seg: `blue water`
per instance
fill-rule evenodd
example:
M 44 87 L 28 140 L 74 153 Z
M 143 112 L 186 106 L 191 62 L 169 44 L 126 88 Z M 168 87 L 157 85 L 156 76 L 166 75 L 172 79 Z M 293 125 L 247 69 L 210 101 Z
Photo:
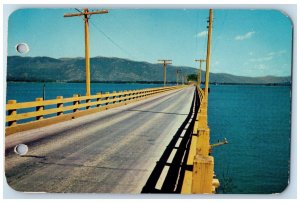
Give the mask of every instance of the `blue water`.
M 211 85 L 209 97 L 208 120 L 211 131 L 211 144 L 226 137 L 230 144 L 214 148 L 212 154 L 215 159 L 215 173 L 222 184 L 217 193 L 224 193 L 239 194 L 243 193 L 250 194 L 261 194 L 280 193 L 285 189 L 288 183 L 289 173 L 290 147 L 290 87 L 286 86 L 215 86 Z M 32 101 L 38 97 L 42 97 L 42 83 L 8 83 L 7 88 L 7 100 L 14 99 L 19 102 Z M 57 96 L 72 97 L 73 94 L 85 95 L 85 84 L 81 83 L 46 83 L 46 99 L 53 99 Z M 156 87 L 162 86 L 155 84 L 109 84 L 97 83 L 91 85 L 92 94 L 99 92 L 127 90 Z
M 36 98 L 43 97 L 43 83 L 24 83 L 7 83 L 7 96 L 6 100 L 17 100 L 17 102 L 21 102 L 34 101 Z M 71 97 L 75 94 L 79 94 L 84 97 L 85 93 L 85 83 L 45 83 L 45 99 L 47 100 L 52 99 L 56 99 L 57 96 L 62 96 L 65 98 Z M 161 84 L 133 84 L 129 83 L 121 84 L 109 83 L 111 84 L 103 83 L 91 83 L 91 95 L 94 95 L 99 92 L 103 93 L 108 92 L 139 89 L 147 88 L 160 87 L 163 85 Z
M 219 139 L 226 137 L 229 144 L 212 149 L 215 160 L 215 172 L 222 186 L 217 193 L 252 193 L 259 194 L 280 193 L 285 189 L 288 183 L 289 175 L 290 147 L 290 138 L 291 132 L 290 115 L 291 101 L 290 94 L 291 88 L 286 86 L 211 86 L 209 97 L 208 120 L 211 131 L 211 142 L 214 143 Z

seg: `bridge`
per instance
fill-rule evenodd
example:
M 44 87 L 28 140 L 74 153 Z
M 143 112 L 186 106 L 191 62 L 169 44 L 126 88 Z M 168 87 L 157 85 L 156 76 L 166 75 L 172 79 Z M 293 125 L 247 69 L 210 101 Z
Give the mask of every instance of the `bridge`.
M 9 100 L 6 107 L 5 172 L 8 184 L 17 191 L 34 192 L 62 192 L 91 193 L 157 193 L 208 194 L 215 193 L 220 184 L 214 173 L 214 160 L 211 154 L 212 148 L 227 143 L 227 141 L 215 144 L 210 144 L 210 132 L 207 120 L 210 53 L 210 43 L 212 15 L 212 10 L 210 10 L 207 57 L 206 62 L 205 88 L 200 88 L 199 77 L 197 84 L 169 86 L 126 91 L 99 93 L 91 96 L 88 90 L 86 96 L 74 95 L 68 99 L 58 95 L 56 99 L 46 100 L 36 97 L 36 101 L 19 103 L 15 100 Z M 29 149 L 27 153 L 22 153 L 17 149 L 21 146 Z
M 11 100 L 7 106 L 10 115 L 5 119 L 9 125 L 6 129 L 6 152 L 5 165 L 6 177 L 9 185 L 18 191 L 39 192 L 84 192 L 119 193 L 155 193 L 159 192 L 170 193 L 191 192 L 193 158 L 196 154 L 197 145 L 196 138 L 200 116 L 199 105 L 203 90 L 194 86 L 172 86 L 174 87 L 154 88 L 150 89 L 93 95 L 87 100 L 86 96 L 51 100 L 20 103 Z M 30 151 L 25 155 L 18 155 L 14 149 L 19 144 L 26 144 Z M 18 108 L 26 108 L 36 106 L 36 112 L 16 114 Z M 36 121 L 18 124 L 18 119 L 25 119 L 32 116 L 36 117 Z M 57 112 L 57 115 L 49 118 L 43 118 L 44 114 Z M 54 102 L 58 106 L 53 109 L 43 109 L 48 105 L 53 105 Z M 64 114 L 64 111 L 72 109 L 72 113 Z M 71 103 L 71 105 L 63 107 L 64 103 Z M 215 179 L 211 184 L 218 185 Z

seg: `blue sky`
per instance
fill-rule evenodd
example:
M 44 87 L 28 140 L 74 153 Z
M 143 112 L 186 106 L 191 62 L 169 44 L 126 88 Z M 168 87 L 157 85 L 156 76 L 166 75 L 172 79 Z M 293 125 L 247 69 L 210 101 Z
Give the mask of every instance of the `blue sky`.
M 90 22 L 90 49 L 91 57 L 101 56 L 127 58 L 132 60 L 156 63 L 158 59 L 172 59 L 174 65 L 181 66 L 199 67 L 193 60 L 206 57 L 206 51 L 208 10 L 202 9 L 174 9 L 170 10 L 160 9 L 109 9 L 109 14 L 95 15 L 91 16 Z M 264 76 L 268 75 L 281 76 L 289 76 L 291 72 L 292 24 L 288 17 L 276 10 L 214 10 L 213 34 L 212 39 L 211 72 L 220 73 L 227 73 L 244 76 Z M 16 11 L 9 17 L 8 32 L 8 55 L 19 55 L 15 49 L 16 44 L 23 42 L 29 44 L 30 50 L 25 56 L 47 56 L 56 58 L 69 57 L 84 57 L 84 24 L 81 17 L 63 18 L 64 13 L 76 13 L 76 9 L 26 9 Z

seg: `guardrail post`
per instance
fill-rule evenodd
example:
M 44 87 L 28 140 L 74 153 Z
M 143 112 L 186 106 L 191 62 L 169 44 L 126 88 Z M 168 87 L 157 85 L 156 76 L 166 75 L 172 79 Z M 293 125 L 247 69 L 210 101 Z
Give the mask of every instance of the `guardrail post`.
M 87 104 L 90 103 L 91 99 L 86 99 L 86 102 Z M 90 108 L 89 104 L 87 107 L 86 105 L 86 109 L 89 109 Z
M 145 97 L 145 90 L 142 90 L 141 94 L 141 98 Z
M 63 107 L 63 103 L 61 102 L 59 103 L 57 103 L 57 108 L 62 109 Z M 63 111 L 59 111 L 58 113 L 57 111 L 57 116 L 59 116 L 63 114 Z M 56 100 L 57 99 L 63 99 L 63 96 L 57 96 Z
M 8 115 L 11 116 L 16 116 L 17 112 L 17 110 L 15 109 L 10 109 L 12 110 L 8 110 Z M 17 123 L 17 121 L 15 120 L 11 121 L 9 121 L 8 124 L 8 126 L 15 126 Z M 9 99 L 8 104 L 15 104 L 18 102 L 15 100 L 10 100 Z
M 118 103 L 121 103 L 122 102 L 123 92 L 124 91 L 120 91 L 118 92 L 119 94 L 119 99 Z
M 123 93 L 124 98 L 123 101 L 126 102 L 127 101 L 126 97 L 129 96 L 127 94 L 127 90 L 124 90 Z
M 208 156 L 196 155 L 194 159 L 193 169 L 192 180 L 193 178 L 192 185 L 192 193 L 197 194 L 201 193 L 202 194 L 211 194 L 213 191 L 213 175 L 214 159 L 212 156 Z
M 36 111 L 39 112 L 44 110 L 44 106 L 42 105 L 37 105 L 36 107 Z M 36 120 L 42 120 L 43 119 L 43 115 L 38 115 L 37 117 L 36 115 Z M 43 101 L 43 98 L 36 98 L 36 101 Z
M 97 98 L 97 102 L 100 102 L 102 98 L 102 93 L 97 93 L 98 97 Z M 99 107 L 102 105 L 100 104 L 95 105 L 98 107 Z
M 107 103 L 104 104 L 108 105 L 109 104 L 109 100 L 110 100 L 109 96 L 106 97 Z M 109 95 L 109 92 L 106 92 L 107 95 Z
M 139 98 L 143 98 L 143 90 L 141 90 L 139 94 Z
M 78 107 L 79 103 L 78 97 L 80 96 L 78 94 L 74 94 L 73 97 L 74 97 L 73 106 L 77 107 L 76 106 Z M 77 112 L 78 110 L 78 108 L 76 108 L 72 110 L 74 111 L 72 112 Z
M 113 103 L 114 105 L 116 102 L 116 91 L 113 91 L 113 97 L 112 95 Z
M 132 98 L 137 99 L 138 97 L 138 92 L 135 92 L 138 90 L 133 90 L 135 91 L 133 95 L 135 96 Z
M 130 96 L 131 96 L 130 100 L 134 100 L 134 94 L 135 96 L 134 90 L 131 90 Z

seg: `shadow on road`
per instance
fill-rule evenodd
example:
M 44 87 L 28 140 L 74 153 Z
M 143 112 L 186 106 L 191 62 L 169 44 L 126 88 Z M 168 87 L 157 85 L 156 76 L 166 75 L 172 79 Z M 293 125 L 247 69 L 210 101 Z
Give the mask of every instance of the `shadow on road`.
M 199 105 L 199 99 L 197 91 L 195 91 L 193 101 L 189 113 L 187 117 L 174 136 L 166 148 L 148 179 L 141 192 L 142 193 L 180 193 L 181 191 L 184 175 L 185 170 L 192 170 L 192 167 L 186 165 L 188 156 L 188 152 L 193 131 L 194 123 L 196 119 L 196 115 L 192 117 L 193 113 L 198 111 Z M 177 150 L 171 163 L 167 162 L 173 150 Z M 163 174 L 163 170 L 167 167 L 169 169 L 166 175 Z M 181 139 L 181 141 L 178 147 L 176 147 L 176 143 Z M 160 178 L 161 176 L 165 176 L 165 179 Z M 161 185 L 158 188 L 157 185 Z

